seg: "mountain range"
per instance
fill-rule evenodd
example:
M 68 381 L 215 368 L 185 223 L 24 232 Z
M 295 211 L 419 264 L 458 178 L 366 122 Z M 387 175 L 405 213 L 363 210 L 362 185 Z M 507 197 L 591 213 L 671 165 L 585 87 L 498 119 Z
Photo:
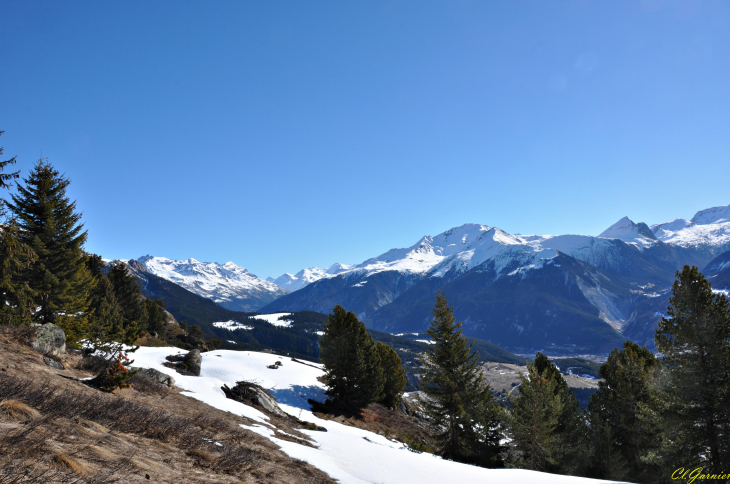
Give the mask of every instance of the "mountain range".
M 408 331 L 423 332 L 428 325 L 436 291 L 443 290 L 454 306 L 456 318 L 464 321 L 464 334 L 492 342 L 513 351 L 527 354 L 539 350 L 555 354 L 581 353 L 604 354 L 628 338 L 644 344 L 651 344 L 656 323 L 663 313 L 675 271 L 688 263 L 706 271 L 716 289 L 727 279 L 730 244 L 730 205 L 700 211 L 690 220 L 680 219 L 650 226 L 623 218 L 597 236 L 575 235 L 521 235 L 508 233 L 496 227 L 468 223 L 434 236 L 424 236 L 411 247 L 391 250 L 356 265 L 335 264 L 323 270 L 315 267 L 265 281 L 234 264 L 201 263 L 193 259 L 178 261 L 148 256 L 138 259 L 149 272 L 176 283 L 227 308 L 262 312 L 303 311 L 330 312 L 335 303 L 355 312 L 372 329 L 392 333 Z

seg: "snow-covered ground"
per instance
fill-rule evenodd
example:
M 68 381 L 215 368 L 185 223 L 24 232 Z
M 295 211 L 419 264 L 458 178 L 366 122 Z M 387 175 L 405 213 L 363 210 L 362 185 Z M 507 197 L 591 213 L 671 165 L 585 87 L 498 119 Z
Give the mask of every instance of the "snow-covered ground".
M 240 330 L 251 330 L 254 328 L 251 326 L 245 325 L 239 322 L 234 320 L 222 322 L 215 322 L 211 324 L 215 327 L 231 330 L 229 331 Z
M 286 327 L 290 327 L 293 321 L 286 319 L 281 319 L 279 318 L 291 316 L 291 313 L 274 313 L 272 314 L 257 315 L 253 317 L 253 318 L 265 321 L 275 326 Z
M 175 378 L 177 386 L 184 390 L 183 394 L 204 402 L 213 407 L 252 419 L 257 423 L 247 428 L 271 440 L 290 456 L 307 461 L 343 483 L 441 484 L 446 482 L 475 483 L 551 484 L 555 483 L 584 484 L 608 482 L 512 469 L 485 469 L 444 460 L 427 453 L 418 454 L 408 450 L 401 444 L 374 433 L 315 417 L 309 410 L 308 398 L 323 400 L 325 387 L 315 379 L 322 374 L 321 365 L 305 362 L 299 363 L 287 358 L 265 353 L 222 350 L 203 353 L 201 377 L 181 375 L 162 365 L 167 355 L 184 352 L 175 348 L 160 348 L 142 347 L 132 355 L 136 367 L 154 368 Z M 231 386 L 241 380 L 254 381 L 271 392 L 278 400 L 283 410 L 302 419 L 326 428 L 327 432 L 301 430 L 316 442 L 316 449 L 276 438 L 266 415 L 255 408 L 226 398 L 220 388 L 224 384 Z M 276 371 L 266 367 L 278 361 L 283 363 Z

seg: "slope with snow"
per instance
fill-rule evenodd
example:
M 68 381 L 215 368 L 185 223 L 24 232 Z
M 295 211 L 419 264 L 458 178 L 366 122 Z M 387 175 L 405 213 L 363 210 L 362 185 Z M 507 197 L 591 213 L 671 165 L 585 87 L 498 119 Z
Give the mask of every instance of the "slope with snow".
M 352 266 L 340 263 L 336 263 L 324 269 L 315 267 L 307 268 L 301 270 L 294 275 L 286 273 L 275 279 L 269 277 L 267 280 L 276 284 L 280 287 L 291 292 L 295 291 L 323 278 L 332 276 L 349 270 Z
M 270 282 L 264 281 L 248 271 L 232 262 L 228 262 L 224 264 L 201 262 L 191 258 L 183 261 L 151 256 L 148 255 L 137 259 L 151 273 L 179 285 L 196 294 L 213 300 L 228 309 L 234 310 L 253 311 L 281 296 L 289 292 Z
M 730 205 L 715 207 L 698 211 L 690 221 L 682 219 L 676 219 L 670 222 L 653 225 L 651 229 L 658 239 L 668 244 L 686 248 L 702 249 L 712 254 L 717 255 L 730 249 Z
M 446 482 L 476 483 L 491 482 L 508 482 L 518 484 L 583 484 L 610 482 L 514 469 L 486 469 L 445 460 L 431 454 L 411 452 L 401 443 L 371 432 L 344 425 L 330 420 L 322 420 L 313 415 L 306 400 L 312 398 L 321 401 L 324 397 L 324 387 L 317 379 L 323 371 L 319 365 L 298 363 L 282 357 L 266 353 L 229 351 L 223 350 L 203 353 L 201 377 L 181 375 L 163 365 L 166 355 L 183 352 L 175 348 L 158 348 L 142 347 L 134 354 L 135 366 L 155 369 L 172 376 L 185 395 L 199 400 L 213 407 L 246 417 L 257 423 L 244 427 L 269 439 L 292 457 L 307 461 L 344 484 L 382 483 L 387 484 L 440 484 Z M 314 448 L 276 438 L 273 426 L 266 415 L 255 408 L 226 398 L 220 388 L 224 383 L 230 386 L 243 379 L 256 382 L 275 396 L 284 411 L 301 419 L 326 428 L 328 432 L 300 430 L 315 442 Z M 276 370 L 266 368 L 277 361 L 284 363 Z

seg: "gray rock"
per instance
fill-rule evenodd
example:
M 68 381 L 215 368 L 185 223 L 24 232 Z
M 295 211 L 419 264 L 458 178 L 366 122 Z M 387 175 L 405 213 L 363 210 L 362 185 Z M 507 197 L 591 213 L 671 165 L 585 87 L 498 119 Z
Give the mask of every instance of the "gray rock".
M 44 356 L 44 362 L 49 366 L 56 369 L 61 370 L 65 370 L 65 367 L 59 362 L 47 356 Z
M 250 382 L 243 381 L 239 381 L 232 389 L 225 385 L 221 387 L 226 397 L 246 404 L 251 403 L 255 404 L 276 415 L 283 417 L 287 415 L 278 405 L 275 398 L 258 385 Z
M 31 346 L 37 351 L 43 354 L 60 358 L 65 357 L 66 347 L 65 343 L 66 339 L 64 331 L 59 327 L 51 323 L 46 324 L 35 327 L 35 337 L 31 342 Z
M 189 375 L 200 376 L 202 360 L 201 352 L 197 349 L 194 349 L 184 355 L 170 355 L 165 357 L 166 360 L 177 365 L 172 365 L 166 364 L 166 366 L 173 367 L 180 373 Z
M 196 376 L 200 376 L 202 360 L 201 352 L 197 349 L 192 349 L 185 357 L 183 363 L 186 367 L 187 371 Z
M 139 375 L 166 386 L 170 387 L 174 386 L 175 382 L 174 378 L 155 369 L 149 368 L 134 368 L 133 366 L 133 370 L 137 370 L 137 375 Z

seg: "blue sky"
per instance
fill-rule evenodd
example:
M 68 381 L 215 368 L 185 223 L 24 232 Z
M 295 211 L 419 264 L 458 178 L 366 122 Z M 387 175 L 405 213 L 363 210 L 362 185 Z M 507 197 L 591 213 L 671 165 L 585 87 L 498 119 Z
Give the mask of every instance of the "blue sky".
M 72 179 L 70 195 L 77 200 L 90 236 L 86 249 L 107 257 L 131 258 L 147 254 L 221 262 L 232 261 L 263 277 L 339 262 L 353 263 L 470 221 L 496 226 L 513 233 L 599 233 L 624 215 L 648 224 L 690 217 L 699 209 L 730 203 L 730 3 L 714 1 L 408 2 L 283 2 L 45 2 L 0 0 L 0 128 L 6 155 L 17 155 L 23 174 L 42 155 Z

